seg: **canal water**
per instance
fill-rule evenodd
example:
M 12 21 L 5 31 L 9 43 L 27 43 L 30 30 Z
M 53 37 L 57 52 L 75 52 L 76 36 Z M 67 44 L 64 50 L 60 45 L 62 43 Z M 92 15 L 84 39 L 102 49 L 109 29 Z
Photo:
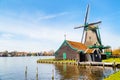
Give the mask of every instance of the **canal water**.
M 116 71 L 120 70 L 116 68 L 114 68 L 114 69 L 110 67 L 105 67 L 105 68 L 97 66 L 91 67 L 87 66 L 89 67 L 79 67 L 74 65 L 58 64 L 60 65 L 56 64 L 39 63 L 35 62 L 39 59 L 53 58 L 53 56 L 41 56 L 37 57 L 0 57 L 0 80 L 104 80 L 102 79 L 113 73 Z M 27 70 L 26 68 L 27 65 Z M 26 71 L 28 72 L 25 72 Z

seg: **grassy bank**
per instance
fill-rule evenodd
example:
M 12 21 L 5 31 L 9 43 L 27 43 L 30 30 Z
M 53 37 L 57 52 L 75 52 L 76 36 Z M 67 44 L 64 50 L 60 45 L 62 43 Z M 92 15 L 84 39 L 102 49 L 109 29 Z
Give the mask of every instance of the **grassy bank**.
M 111 75 L 104 79 L 105 80 L 120 80 L 120 71 L 117 72 Z
M 119 71 L 114 73 L 115 74 L 112 74 L 103 80 L 120 80 L 120 69 Z M 120 63 L 120 58 L 111 58 L 107 59 L 102 61 L 103 62 L 113 62 Z
M 67 62 L 71 63 L 75 63 L 77 61 L 73 60 L 62 60 L 50 59 L 40 59 L 36 61 L 39 63 L 43 63 L 41 62 L 48 63 L 67 63 Z
M 120 63 L 120 58 L 109 58 L 102 61 L 103 62 L 113 62 Z

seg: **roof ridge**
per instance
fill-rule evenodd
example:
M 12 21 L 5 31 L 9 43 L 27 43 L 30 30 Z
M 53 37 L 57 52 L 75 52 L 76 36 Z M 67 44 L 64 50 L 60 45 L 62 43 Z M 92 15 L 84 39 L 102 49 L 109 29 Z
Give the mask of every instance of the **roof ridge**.
M 84 45 L 83 43 L 75 41 L 67 40 L 66 41 L 74 42 L 79 43 L 80 43 Z
M 82 43 L 73 41 L 67 40 L 66 41 L 71 47 L 76 49 L 79 50 L 84 50 L 84 52 L 87 48 L 87 46 L 86 46 Z

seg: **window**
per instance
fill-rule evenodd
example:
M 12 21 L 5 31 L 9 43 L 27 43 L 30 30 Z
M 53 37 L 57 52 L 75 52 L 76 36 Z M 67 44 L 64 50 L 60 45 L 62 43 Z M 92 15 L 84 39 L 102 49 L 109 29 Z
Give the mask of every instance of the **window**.
M 91 36 L 89 36 L 89 40 L 92 41 L 91 38 Z

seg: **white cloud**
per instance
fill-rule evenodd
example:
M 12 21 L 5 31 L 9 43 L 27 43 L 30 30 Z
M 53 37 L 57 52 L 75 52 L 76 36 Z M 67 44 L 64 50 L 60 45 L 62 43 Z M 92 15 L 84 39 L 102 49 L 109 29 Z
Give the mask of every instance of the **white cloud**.
M 57 50 L 62 43 L 64 39 L 64 35 L 66 34 L 66 38 L 69 40 L 77 41 L 81 41 L 82 31 L 82 29 L 74 30 L 73 27 L 74 27 L 73 24 L 75 23 L 63 24 L 61 22 L 58 24 L 54 23 L 51 28 L 51 25 L 49 24 L 43 24 L 42 22 L 42 18 L 43 20 L 50 19 L 62 16 L 67 14 L 66 12 L 62 12 L 64 13 L 60 13 L 51 15 L 43 15 L 42 17 L 38 17 L 36 20 L 34 16 L 23 17 L 26 15 L 22 14 L 22 17 L 24 18 L 20 19 L 2 17 L 0 21 L 0 26 L 1 24 L 0 31 L 1 32 L 5 32 L 1 35 L 3 39 L 1 40 L 0 41 L 0 50 L 10 50 L 27 51 L 39 51 L 48 50 L 52 49 Z M 101 30 L 101 35 L 103 43 L 103 44 L 112 46 L 113 47 L 117 47 L 119 45 L 120 41 L 119 35 L 114 34 L 110 33 L 110 30 L 104 28 L 104 30 Z M 18 37 L 23 38 L 20 36 L 25 36 L 23 37 L 27 39 L 17 40 L 12 37 Z M 30 19 L 32 20 L 27 20 L 27 18 Z M 39 14 L 38 16 L 40 16 Z M 57 28 L 56 26 L 57 24 Z M 34 23 L 35 22 L 37 23 Z
M 67 36 L 67 39 L 74 40 L 79 40 L 80 42 L 80 37 L 76 37 L 80 34 L 77 29 L 77 31 L 76 31 L 72 28 L 73 29 L 68 29 L 66 25 L 66 23 L 64 27 L 63 25 L 65 24 L 58 25 L 59 24 L 54 24 L 59 26 L 55 27 L 57 26 L 54 26 L 50 27 L 50 25 L 46 24 L 43 25 L 43 24 L 32 23 L 23 19 L 23 22 L 21 19 L 17 19 L 8 17 L 6 18 L 7 17 L 2 17 L 0 24 L 3 27 L 0 27 L 0 32 L 2 32 L 2 35 L 0 35 L 4 38 L 0 40 L 0 42 L 1 46 L 0 44 L 1 49 L 0 50 L 8 50 L 12 51 L 10 50 L 27 51 L 38 51 L 54 49 L 54 50 L 58 49 L 59 45 L 60 46 L 64 39 L 64 34 L 68 35 Z M 54 18 L 60 16 L 67 14 L 65 13 L 61 13 L 57 14 L 51 17 L 47 16 L 46 15 L 46 19 Z M 20 36 L 24 36 L 25 39 L 20 40 L 16 40 L 15 37 L 18 37 L 23 38 Z M 58 29 L 57 27 L 58 27 L 60 28 Z M 41 23 L 40 21 L 39 23 Z
M 61 13 L 49 15 L 42 15 L 41 17 L 41 14 L 38 18 L 38 20 L 42 20 L 51 19 L 58 17 L 63 16 L 69 13 L 65 12 L 63 12 Z
M 9 33 L 4 33 L 0 35 L 1 38 L 6 39 L 12 39 L 10 38 L 14 37 L 14 35 Z
M 18 31 L 13 32 L 12 30 L 9 30 L 14 33 L 12 34 L 21 34 L 25 36 L 27 36 L 25 37 L 29 39 L 25 40 L 18 40 L 10 39 L 6 40 L 4 39 L 0 40 L 1 48 L 2 46 L 1 50 L 8 50 L 12 51 L 10 50 L 27 51 L 38 51 L 47 50 L 54 49 L 54 50 L 58 49 L 62 42 L 63 42 L 64 38 L 64 34 L 68 35 L 67 36 L 67 39 L 72 40 L 79 40 L 80 38 L 76 36 L 79 36 L 78 33 L 75 33 L 75 34 L 71 32 L 68 30 L 62 30 L 62 29 L 60 30 L 48 28 L 46 30 L 45 28 L 40 30 L 33 29 L 35 30 L 24 28 L 24 32 L 22 29 L 18 29 L 20 30 Z

